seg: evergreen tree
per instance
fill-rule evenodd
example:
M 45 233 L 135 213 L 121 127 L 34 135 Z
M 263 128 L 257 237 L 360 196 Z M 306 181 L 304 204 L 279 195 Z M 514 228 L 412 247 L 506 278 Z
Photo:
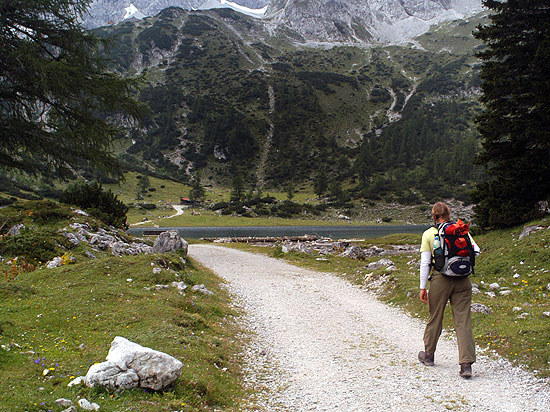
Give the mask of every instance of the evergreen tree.
M 230 201 L 233 202 L 239 202 L 243 199 L 245 191 L 243 178 L 241 174 L 237 174 L 233 177 L 232 182 L 232 189 L 230 195 Z
M 111 151 L 111 140 L 122 132 L 122 128 L 110 119 L 137 118 L 140 112 L 140 105 L 129 96 L 136 85 L 135 81 L 122 79 L 119 75 L 107 72 L 106 63 L 97 50 L 109 46 L 107 42 L 82 29 L 79 22 L 92 0 L 0 0 L 0 168 L 16 169 L 35 174 L 53 170 L 60 177 L 70 176 L 72 167 L 88 166 L 118 175 L 120 171 L 116 158 Z
M 485 106 L 483 113 L 478 117 L 478 128 L 483 137 L 482 150 L 477 161 L 486 167 L 489 180 L 478 185 L 472 198 L 477 204 L 475 210 L 479 224 L 485 227 L 510 226 L 522 223 L 536 215 L 538 201 L 547 199 L 550 195 L 550 185 L 548 161 L 550 157 L 550 79 L 548 72 L 550 57 L 550 8 L 547 0 L 511 0 L 507 1 L 485 0 L 484 5 L 492 11 L 491 22 L 488 26 L 479 27 L 474 36 L 486 42 L 487 48 L 478 55 L 483 61 L 481 76 L 483 94 L 481 99 Z
M 206 195 L 205 190 L 201 183 L 201 176 L 200 172 L 196 172 L 194 176 L 189 194 L 190 200 L 194 202 L 199 202 L 204 200 Z
M 319 197 L 323 196 L 327 191 L 328 187 L 328 183 L 326 171 L 324 165 L 321 164 L 315 174 L 313 183 L 314 193 Z

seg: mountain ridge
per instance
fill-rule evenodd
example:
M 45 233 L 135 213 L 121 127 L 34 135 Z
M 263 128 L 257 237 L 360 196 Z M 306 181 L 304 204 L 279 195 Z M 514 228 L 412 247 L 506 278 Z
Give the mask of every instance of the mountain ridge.
M 406 42 L 428 30 L 430 25 L 444 21 L 467 17 L 481 10 L 481 0 L 270 0 L 237 0 L 233 2 L 226 2 L 222 0 L 96 0 L 91 6 L 88 16 L 83 23 L 88 28 L 118 23 L 126 17 L 128 8 L 137 10 L 133 17 L 150 16 L 158 14 L 162 9 L 170 7 L 179 7 L 185 10 L 207 9 L 225 7 L 259 18 L 266 29 L 275 36 L 291 33 L 295 40 L 302 43 L 315 42 L 319 43 L 330 42 L 365 44 L 383 43 L 382 44 Z M 258 9 L 266 7 L 265 15 Z

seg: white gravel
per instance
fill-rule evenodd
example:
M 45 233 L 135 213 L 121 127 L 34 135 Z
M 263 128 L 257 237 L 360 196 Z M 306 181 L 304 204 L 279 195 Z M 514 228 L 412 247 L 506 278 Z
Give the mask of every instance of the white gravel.
M 478 356 L 478 362 L 473 365 L 474 377 L 465 381 L 458 374 L 456 342 L 452 339 L 441 339 L 436 354 L 436 366 L 429 368 L 417 362 L 417 353 L 423 347 L 422 338 L 424 324 L 394 308 L 379 302 L 374 295 L 334 275 L 301 269 L 276 259 L 217 246 L 192 244 L 189 249 L 190 256 L 230 282 L 227 286 L 245 312 L 245 326 L 255 333 L 246 350 L 247 363 L 245 370 L 247 384 L 259 390 L 246 409 L 257 411 L 450 411 L 550 411 L 550 382 L 540 379 L 498 357 Z

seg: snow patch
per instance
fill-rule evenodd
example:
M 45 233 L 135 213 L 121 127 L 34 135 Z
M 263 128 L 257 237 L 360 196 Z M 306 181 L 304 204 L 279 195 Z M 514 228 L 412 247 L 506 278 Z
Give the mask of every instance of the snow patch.
M 125 12 L 125 17 L 124 15 L 123 20 L 125 20 L 131 18 L 141 19 L 145 17 L 145 15 L 138 10 L 136 6 L 132 3 L 129 6 L 124 8 Z
M 206 10 L 218 8 L 229 8 L 246 15 L 257 18 L 263 18 L 267 10 L 268 5 L 260 9 L 254 9 L 246 7 L 230 1 L 224 0 L 209 0 L 206 2 L 197 9 L 202 10 Z

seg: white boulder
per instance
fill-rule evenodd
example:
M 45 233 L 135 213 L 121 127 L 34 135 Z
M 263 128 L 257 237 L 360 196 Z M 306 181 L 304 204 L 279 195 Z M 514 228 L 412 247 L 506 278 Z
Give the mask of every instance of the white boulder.
M 384 266 L 389 267 L 395 266 L 394 262 L 389 259 L 383 258 L 376 262 L 369 263 L 367 266 L 367 269 L 372 270 L 374 270 Z
M 126 389 L 138 387 L 160 390 L 166 387 L 176 380 L 182 373 L 183 364 L 172 356 L 134 343 L 118 335 L 113 341 L 105 362 L 99 363 L 91 366 L 86 376 L 86 385 L 90 387 L 103 386 L 113 389 Z
M 82 409 L 87 410 L 91 410 L 96 411 L 100 409 L 100 406 L 96 403 L 92 403 L 87 400 L 88 399 L 83 398 L 78 401 L 78 404 Z
M 63 262 L 61 257 L 54 257 L 51 261 L 47 262 L 46 267 L 49 268 L 54 268 L 59 267 L 63 265 Z
M 490 308 L 485 305 L 478 303 L 472 303 L 471 306 L 471 311 L 477 313 L 481 313 L 490 314 L 491 312 Z
M 182 250 L 185 256 L 187 255 L 188 247 L 188 242 L 180 237 L 177 231 L 168 231 L 166 232 L 162 232 L 155 241 L 152 250 L 152 254 L 170 252 Z

